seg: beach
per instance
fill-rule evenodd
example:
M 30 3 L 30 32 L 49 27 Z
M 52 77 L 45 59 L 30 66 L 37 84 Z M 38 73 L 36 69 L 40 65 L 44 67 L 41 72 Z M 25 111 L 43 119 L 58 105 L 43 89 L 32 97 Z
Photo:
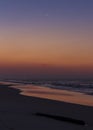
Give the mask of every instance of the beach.
M 2 84 L 4 83 L 0 84 L 0 130 L 32 130 L 48 130 L 46 129 L 52 130 L 50 129 L 57 130 L 93 130 L 93 108 L 92 106 L 88 106 L 71 103 L 64 102 L 60 101 L 56 101 L 37 97 L 34 96 L 30 97 L 23 95 L 20 94 L 21 91 L 15 88 L 10 88 L 11 84 Z

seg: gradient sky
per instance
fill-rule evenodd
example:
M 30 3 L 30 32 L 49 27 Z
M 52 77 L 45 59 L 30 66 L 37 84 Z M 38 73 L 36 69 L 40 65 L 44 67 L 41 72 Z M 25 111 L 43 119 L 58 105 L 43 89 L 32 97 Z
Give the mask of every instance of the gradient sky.
M 0 67 L 1 77 L 20 77 L 24 76 L 25 77 L 44 77 L 48 78 L 49 76 L 53 78 L 59 78 L 63 77 L 64 78 L 75 77 L 79 78 L 80 77 L 86 77 L 88 78 L 93 77 L 93 0 L 0 0 Z

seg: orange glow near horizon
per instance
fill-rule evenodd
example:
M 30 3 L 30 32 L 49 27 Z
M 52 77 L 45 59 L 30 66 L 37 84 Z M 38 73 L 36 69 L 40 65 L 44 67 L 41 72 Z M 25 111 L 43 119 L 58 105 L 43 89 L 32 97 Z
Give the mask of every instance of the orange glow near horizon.
M 32 31 L 30 31 L 32 30 L 27 28 L 23 30 L 19 29 L 7 30 L 3 32 L 0 38 L 0 67 L 4 66 L 5 67 L 13 67 L 13 66 L 17 68 L 21 66 L 25 66 L 26 69 L 28 65 L 29 66 L 33 66 L 38 67 L 38 66 L 47 65 L 48 67 L 52 67 L 51 66 L 55 68 L 57 67 L 61 68 L 61 67 L 73 70 L 78 69 L 79 71 L 83 69 L 87 71 L 89 70 L 89 71 L 93 70 L 93 61 L 92 54 L 93 56 L 92 45 L 92 39 L 91 35 L 89 41 L 87 40 L 89 36 L 85 35 L 87 37 L 84 37 L 84 34 L 79 34 L 67 31 L 67 32 L 62 31 L 56 32 L 56 29 L 54 30 L 42 28 L 40 32 L 40 29 L 39 29 Z M 86 43 L 89 42 L 89 44 Z

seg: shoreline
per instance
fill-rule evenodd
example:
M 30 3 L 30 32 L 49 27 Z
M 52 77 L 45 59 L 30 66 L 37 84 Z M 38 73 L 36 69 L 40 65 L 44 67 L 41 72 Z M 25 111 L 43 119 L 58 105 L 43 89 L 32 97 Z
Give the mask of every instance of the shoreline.
M 93 108 L 93 96 L 84 94 L 79 92 L 75 92 L 67 90 L 62 90 L 51 88 L 35 85 L 28 85 L 21 84 L 17 85 L 16 86 L 14 85 L 10 87 L 13 88 L 20 90 L 20 94 L 26 96 L 31 97 L 35 97 L 39 98 L 52 100 L 62 102 L 64 102 L 76 104 L 87 106 L 92 106 Z
M 56 129 L 62 130 L 60 129 L 67 130 L 77 129 L 81 130 L 84 129 L 88 130 L 92 130 L 93 128 L 93 116 L 92 118 L 93 111 L 93 107 L 86 106 L 69 103 L 56 101 L 45 99 L 38 98 L 34 97 L 29 97 L 21 95 L 20 94 L 20 90 L 14 89 L 16 88 L 11 88 L 8 86 L 6 86 L 0 85 L 0 105 L 1 103 L 0 110 L 0 119 L 4 122 L 2 125 L 1 121 L 0 122 L 0 128 L 3 128 L 5 130 L 5 128 L 6 126 L 10 128 L 10 127 L 17 130 L 28 130 L 32 129 L 36 130 L 41 129 L 45 129 L 45 130 L 49 129 L 58 130 Z M 35 114 L 37 113 L 43 113 L 51 115 L 59 116 L 68 118 L 73 119 L 84 121 L 87 125 L 88 126 L 84 126 L 78 125 L 72 123 L 61 121 L 60 121 L 53 119 L 50 118 L 37 116 Z M 5 124 L 7 124 L 8 125 L 3 125 Z

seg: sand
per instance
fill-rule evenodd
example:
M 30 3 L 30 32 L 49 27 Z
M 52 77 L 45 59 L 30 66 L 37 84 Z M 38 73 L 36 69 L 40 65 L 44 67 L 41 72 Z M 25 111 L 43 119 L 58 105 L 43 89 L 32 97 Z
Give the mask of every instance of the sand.
M 9 88 L 8 85 L 5 85 L 1 84 L 0 87 L 0 130 L 53 130 L 93 130 L 93 107 L 86 106 L 82 105 L 78 105 L 70 103 L 54 101 L 52 100 L 45 99 L 33 97 L 29 97 L 22 95 L 18 94 L 20 93 L 20 91 L 14 88 Z M 79 124 L 81 123 L 76 124 L 75 122 L 71 122 L 71 119 L 83 121 L 86 124 Z M 66 119 L 64 122 L 64 118 Z

